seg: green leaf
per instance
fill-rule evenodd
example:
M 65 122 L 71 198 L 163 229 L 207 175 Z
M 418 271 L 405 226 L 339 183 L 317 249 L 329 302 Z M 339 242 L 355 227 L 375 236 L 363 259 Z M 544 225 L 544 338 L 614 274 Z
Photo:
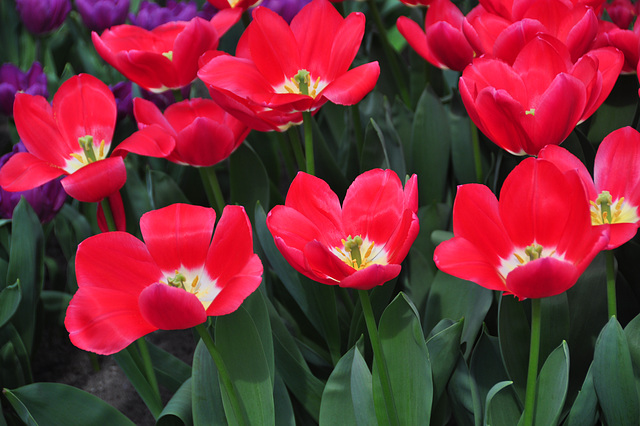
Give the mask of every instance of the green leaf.
M 274 396 L 275 418 L 275 424 L 279 426 L 295 426 L 296 420 L 290 397 L 283 380 L 278 374 L 275 374 L 274 385 Z
M 376 424 L 375 410 L 373 402 L 372 383 L 372 374 L 355 344 L 338 362 L 330 376 L 323 391 L 320 413 L 320 425 L 328 425 L 345 424 L 366 426 Z
M 175 181 L 167 174 L 161 171 L 155 170 L 149 170 L 147 176 L 147 189 L 148 195 L 154 209 L 159 209 L 175 203 L 189 203 L 189 201 Z
M 592 426 L 596 424 L 598 419 L 598 400 L 593 382 L 593 378 L 592 369 L 590 368 L 584 380 L 583 386 L 574 402 L 564 426 Z
M 270 374 L 270 379 L 272 383 L 274 382 L 275 370 L 275 365 L 273 343 L 273 335 L 269 318 L 269 314 L 265 298 L 262 291 L 264 288 L 263 286 L 246 298 L 242 305 L 250 315 L 258 332 L 264 351 Z
M 596 343 L 593 364 L 593 379 L 596 392 L 606 423 L 610 425 L 622 426 L 639 424 L 640 418 L 640 412 L 638 404 L 638 395 L 633 374 L 633 368 L 628 344 L 621 327 L 616 318 L 612 317 L 602 331 Z
M 379 335 L 383 351 L 400 424 L 407 425 L 428 423 L 430 416 L 433 399 L 433 386 L 429 356 L 419 317 L 414 307 L 404 294 L 400 293 L 383 312 L 379 325 Z M 382 402 L 379 373 L 375 366 L 373 371 L 374 395 L 377 409 Z
M 192 424 L 191 382 L 191 378 L 188 378 L 180 387 L 168 402 L 162 411 L 156 422 L 156 426 L 179 426 Z
M 512 389 L 505 389 L 513 383 L 509 381 L 504 381 L 496 384 L 490 389 L 487 395 L 485 406 L 485 418 L 484 425 L 499 426 L 511 426 L 516 425 L 521 414 L 518 406 L 517 399 Z
M 21 337 L 13 323 L 7 323 L 4 327 L 0 328 L 0 367 L 0 382 L 6 386 L 17 387 L 34 381 L 33 380 L 31 369 L 31 359 Z
M 383 132 L 377 122 L 371 117 L 365 131 L 364 143 L 360 159 L 361 167 L 364 170 L 378 168 L 389 169 L 390 165 L 389 156 L 386 149 Z
M 248 143 L 243 143 L 230 157 L 230 176 L 231 204 L 238 204 L 245 207 L 251 219 L 254 220 L 254 207 L 259 200 L 261 205 L 269 206 L 269 178 L 266 170 L 260 158 Z
M 157 378 L 160 383 L 172 392 L 176 392 L 192 374 L 192 370 L 190 366 L 172 354 L 157 346 L 147 341 L 148 349 Z
M 530 336 L 531 332 L 529 323 L 526 316 L 524 308 L 525 303 L 518 301 L 515 297 L 503 295 L 500 299 L 498 317 L 498 336 L 503 362 L 506 370 L 510 379 L 513 383 L 513 388 L 520 400 L 524 402 L 529 356 Z
M 539 356 L 541 360 L 545 359 L 560 345 L 569 338 L 570 328 L 569 324 L 570 316 L 568 301 L 566 293 L 562 293 L 556 296 L 541 298 L 541 335 L 540 352 Z
M 407 151 L 412 157 L 413 167 L 407 172 L 418 174 L 422 183 L 419 187 L 419 197 L 423 205 L 443 201 L 445 197 L 447 179 L 449 171 L 451 137 L 449 129 L 449 117 L 443 105 L 431 88 L 427 87 L 420 98 L 417 106 L 413 124 L 413 128 L 411 144 L 411 151 Z
M 549 356 L 541 369 L 537 382 L 534 421 L 534 425 L 544 426 L 557 425 L 560 417 L 567 394 L 569 378 L 569 351 L 566 342 L 562 342 Z
M 640 314 L 627 324 L 624 330 L 624 333 L 627 340 L 632 361 L 634 375 L 636 382 L 636 386 L 638 389 L 640 395 Z
M 18 279 L 16 282 L 0 291 L 0 328 L 4 327 L 4 324 L 11 320 L 11 319 L 17 310 L 19 306 L 22 295 L 21 296 L 20 282 Z
M 218 372 L 214 363 L 202 339 L 197 345 L 194 355 L 192 369 L 191 391 L 192 405 L 192 413 L 194 425 L 210 426 L 223 426 L 227 425 L 223 406 L 220 386 L 218 384 Z
M 457 363 L 457 360 L 460 355 L 460 341 L 462 333 L 464 321 L 461 320 L 451 325 L 429 338 L 426 342 L 432 371 L 434 392 L 434 396 L 433 401 L 436 402 L 442 395 Z
M 86 392 L 68 385 L 57 383 L 34 383 L 12 390 L 4 389 L 3 393 L 23 421 L 28 424 L 55 425 L 65 426 L 104 425 L 114 426 L 121 425 L 135 425 L 129 419 L 113 407 L 96 397 Z
M 132 345 L 113 355 L 116 362 L 120 367 L 154 417 L 157 418 L 162 410 L 161 402 L 157 400 L 155 392 L 136 362 L 134 358 L 136 354 L 133 345 Z
M 275 423 L 275 418 L 273 394 L 273 385 L 264 348 L 254 321 L 244 307 L 240 306 L 235 312 L 216 318 L 215 333 L 215 341 L 246 413 L 249 424 L 264 425 L 271 425 Z M 225 411 L 229 419 L 233 416 L 232 408 L 225 403 Z M 223 404 L 225 399 L 223 393 Z
M 457 424 L 481 426 L 482 422 L 482 403 L 473 385 L 473 381 L 466 363 L 462 357 L 458 357 L 457 365 L 452 375 L 448 385 L 448 394 L 451 404 L 453 417 Z
M 31 355 L 34 336 L 37 307 L 44 280 L 44 238 L 40 221 L 28 202 L 23 197 L 14 210 L 11 237 L 11 248 L 6 283 L 15 283 L 19 278 L 22 295 L 19 307 L 13 317 L 12 321 L 21 337 L 28 353 Z

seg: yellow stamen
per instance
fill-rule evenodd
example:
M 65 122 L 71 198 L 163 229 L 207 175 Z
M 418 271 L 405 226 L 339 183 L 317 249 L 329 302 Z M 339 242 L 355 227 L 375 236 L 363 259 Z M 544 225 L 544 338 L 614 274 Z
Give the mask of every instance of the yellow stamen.
M 77 160 L 83 164 L 87 164 L 86 163 L 83 157 L 79 154 L 75 153 L 71 153 L 70 155 Z

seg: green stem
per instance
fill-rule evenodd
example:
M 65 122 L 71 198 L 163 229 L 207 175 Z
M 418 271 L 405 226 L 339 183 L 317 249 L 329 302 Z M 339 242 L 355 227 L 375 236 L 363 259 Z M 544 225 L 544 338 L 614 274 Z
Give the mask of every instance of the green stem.
M 400 71 L 400 68 L 387 35 L 386 29 L 382 21 L 377 5 L 376 0 L 367 0 L 370 9 L 376 26 L 380 34 L 380 38 L 382 39 L 382 45 L 393 75 L 401 96 L 404 102 L 407 106 L 411 105 L 410 97 L 402 75 Z
M 301 142 L 300 137 L 298 133 L 298 126 L 294 126 L 289 129 L 288 133 L 290 140 L 291 146 L 293 150 L 299 170 L 305 170 L 305 159 L 304 154 L 301 147 Z
M 476 175 L 476 179 L 477 183 L 483 183 L 483 179 L 482 162 L 480 149 L 479 138 L 478 130 L 476 125 L 470 120 L 471 131 L 473 151 L 475 166 Z
M 529 426 L 533 425 L 535 405 L 536 387 L 540 346 L 541 324 L 541 299 L 531 299 L 532 314 L 531 323 L 531 334 L 529 359 L 524 414 L 524 426 Z
M 609 318 L 617 316 L 616 284 L 615 258 L 612 250 L 605 250 L 606 266 L 607 288 L 608 310 Z
M 312 117 L 310 112 L 306 111 L 303 114 L 305 147 L 306 165 L 306 172 L 311 175 L 315 175 L 314 157 L 313 144 L 313 138 Z
M 174 89 L 172 90 L 174 97 L 175 103 L 178 103 L 184 100 L 184 98 L 182 95 L 181 89 Z
M 210 204 L 216 211 L 219 217 L 222 213 L 225 203 L 221 188 L 215 172 L 214 166 L 208 167 L 198 167 L 205 191 Z
M 100 202 L 109 231 L 115 231 L 117 230 L 110 203 L 107 197 Z
M 208 330 L 205 322 L 195 327 L 208 350 L 215 364 L 224 387 L 226 391 L 238 424 L 243 425 L 247 424 L 238 396 L 223 359 L 214 342 Z
M 143 362 L 144 373 L 154 393 L 154 397 L 160 405 L 162 407 L 161 397 L 157 380 L 145 338 L 143 337 L 136 340 L 138 349 L 142 358 Z
M 284 132 L 273 132 L 277 136 L 281 154 L 282 154 L 284 160 L 284 164 L 287 171 L 288 175 L 292 177 L 295 176 L 297 170 L 295 166 L 293 157 L 291 147 L 285 136 Z
M 358 292 L 361 303 L 366 324 L 374 354 L 374 358 L 377 366 L 387 413 L 390 424 L 395 426 L 399 426 L 399 422 L 393 394 L 384 356 L 381 343 L 379 338 L 372 307 L 368 292 L 365 290 L 358 290 Z

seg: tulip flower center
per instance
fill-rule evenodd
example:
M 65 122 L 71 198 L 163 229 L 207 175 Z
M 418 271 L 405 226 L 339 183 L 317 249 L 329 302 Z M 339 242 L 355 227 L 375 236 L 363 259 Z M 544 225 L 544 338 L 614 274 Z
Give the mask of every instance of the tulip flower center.
M 173 287 L 180 288 L 195 295 L 203 305 L 205 311 L 220 291 L 215 285 L 215 281 L 210 279 L 203 273 L 195 273 L 192 271 L 186 271 L 182 272 L 175 269 L 173 276 L 167 276 L 166 281 L 159 281 L 162 283 Z
M 75 152 L 70 154 L 71 158 L 67 162 L 66 171 L 70 173 L 74 172 L 90 163 L 102 160 L 106 157 L 105 142 L 103 139 L 97 147 L 93 141 L 93 136 L 87 135 L 78 139 L 78 143 L 82 151 L 80 152 Z
M 361 236 L 358 236 L 352 238 L 350 234 L 347 239 L 342 239 L 343 249 L 339 247 L 335 247 L 335 253 L 343 262 L 357 270 L 363 269 L 373 264 L 388 264 L 386 253 L 381 249 L 375 249 L 375 243 L 366 239 L 363 240 Z
M 315 98 L 320 91 L 324 89 L 325 84 L 320 84 L 321 77 L 319 77 L 311 84 L 312 80 L 310 72 L 304 69 L 300 69 L 296 75 L 285 81 L 282 87 L 276 90 L 280 93 L 287 93 L 307 95 Z
M 608 191 L 602 191 L 595 201 L 590 200 L 592 225 L 598 225 L 620 223 L 635 223 L 640 220 L 637 213 L 637 209 L 626 203 L 624 197 L 622 197 L 614 201 L 611 195 Z
M 162 55 L 163 56 L 167 58 L 171 61 L 172 61 L 173 57 L 173 52 L 171 51 L 166 51 L 168 52 L 163 52 Z
M 535 260 L 547 257 L 553 257 L 560 260 L 564 260 L 564 256 L 558 254 L 554 248 L 550 250 L 544 248 L 541 244 L 534 243 L 522 249 L 516 249 L 508 259 L 501 259 L 501 265 L 498 269 L 501 275 L 505 277 L 514 269 Z

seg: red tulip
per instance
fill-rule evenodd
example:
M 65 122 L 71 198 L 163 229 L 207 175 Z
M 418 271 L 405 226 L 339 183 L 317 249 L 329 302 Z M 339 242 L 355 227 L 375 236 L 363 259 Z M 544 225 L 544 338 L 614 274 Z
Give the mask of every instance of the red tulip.
M 578 123 L 588 118 L 602 103 L 613 87 L 623 63 L 623 55 L 614 48 L 604 48 L 591 51 L 583 56 L 573 65 L 566 47 L 556 39 L 545 34 L 538 34 L 521 49 L 511 66 L 501 60 L 483 56 L 474 60 L 463 72 L 459 86 L 462 99 L 471 118 L 481 131 L 496 144 L 514 155 L 536 155 L 545 145 L 561 143 Z
M 107 85 L 91 75 L 81 74 L 71 78 L 61 85 L 54 97 L 51 106 L 43 96 L 34 96 L 22 93 L 17 94 L 14 106 L 14 117 L 18 133 L 28 151 L 16 154 L 0 170 L 0 186 L 7 191 L 21 191 L 37 187 L 62 175 L 68 175 L 61 181 L 66 193 L 82 202 L 98 202 L 117 192 L 124 184 L 126 180 L 124 157 L 130 152 L 148 156 L 163 157 L 173 150 L 171 143 L 156 143 L 152 141 L 142 141 L 126 140 L 116 147 L 112 155 L 108 156 L 116 121 L 117 109 L 114 97 Z
M 292 183 L 283 206 L 277 206 L 268 214 L 267 224 L 282 255 L 299 272 L 312 279 L 321 283 L 359 289 L 369 289 L 395 278 L 401 270 L 401 265 L 419 231 L 417 213 L 417 176 L 413 175 L 407 182 L 404 191 L 400 181 L 394 171 L 376 169 L 364 173 L 355 179 L 347 191 L 342 207 L 337 196 L 322 179 L 300 172 Z
M 623 244 L 634 237 L 640 224 L 640 213 L 638 209 L 640 205 L 640 133 L 631 127 L 626 127 L 617 130 L 605 137 L 598 149 L 595 160 L 593 180 L 583 163 L 566 150 L 556 146 L 548 146 L 540 152 L 540 157 L 553 163 L 561 170 L 577 170 L 590 198 L 592 224 L 608 228 L 610 233 L 610 241 L 605 249 L 613 249 Z
M 591 226 L 588 200 L 577 172 L 573 169 L 564 173 L 549 161 L 532 158 L 527 158 L 510 173 L 503 185 L 499 201 L 485 185 L 471 184 L 460 186 L 454 203 L 453 216 L 454 237 L 440 244 L 435 250 L 434 260 L 438 268 L 451 275 L 474 282 L 483 287 L 512 294 L 520 299 L 548 297 L 562 293 L 572 286 L 598 252 L 606 246 L 609 234 L 605 228 Z
M 413 49 L 425 59 L 436 67 L 445 68 L 461 71 L 471 62 L 474 56 L 474 52 L 462 31 L 464 16 L 460 10 L 449 0 L 435 0 L 431 4 L 426 14 L 424 28 L 424 32 L 416 22 L 405 16 L 399 17 L 397 21 L 398 30 L 407 40 Z
M 225 109 L 252 128 L 260 131 L 285 130 L 290 126 L 302 122 L 302 111 L 317 111 L 327 100 L 342 105 L 351 105 L 358 102 L 374 88 L 379 74 L 378 62 L 371 62 L 348 70 L 359 48 L 364 33 L 365 19 L 363 13 L 351 13 L 344 19 L 327 0 L 314 0 L 302 9 L 293 19 L 290 26 L 276 13 L 264 7 L 257 7 L 253 13 L 253 20 L 240 38 L 236 51 L 236 57 L 225 55 L 216 56 L 203 66 L 197 76 L 206 83 L 213 99 Z
M 131 136 L 161 140 L 167 138 L 173 141 L 175 148 L 165 159 L 180 164 L 201 167 L 211 166 L 229 157 L 234 150 L 243 142 L 250 130 L 238 120 L 224 111 L 214 102 L 210 100 L 197 98 L 183 101 L 168 107 L 163 115 L 155 104 L 137 97 L 134 101 L 134 113 L 140 129 L 137 135 Z
M 143 214 L 140 223 L 144 243 L 128 233 L 114 232 L 92 236 L 79 245 L 76 257 L 76 274 L 79 287 L 67 310 L 65 324 L 73 344 L 82 349 L 102 354 L 110 354 L 120 351 L 137 339 L 157 329 L 169 330 L 190 328 L 202 323 L 210 316 L 224 315 L 235 311 L 247 296 L 259 286 L 263 269 L 260 259 L 253 251 L 251 225 L 242 206 L 226 206 L 214 233 L 215 213 L 213 209 L 183 204 L 175 204 L 170 206 Z
M 195 80 L 198 67 L 198 59 L 205 51 L 217 49 L 219 37 L 238 21 L 242 11 L 230 9 L 216 14 L 210 22 L 198 17 L 187 22 L 183 21 L 169 22 L 150 31 L 133 25 L 118 25 L 104 31 L 100 36 L 93 31 L 92 38 L 95 48 L 102 58 L 126 77 L 143 88 L 153 92 L 161 92 L 186 86 Z

